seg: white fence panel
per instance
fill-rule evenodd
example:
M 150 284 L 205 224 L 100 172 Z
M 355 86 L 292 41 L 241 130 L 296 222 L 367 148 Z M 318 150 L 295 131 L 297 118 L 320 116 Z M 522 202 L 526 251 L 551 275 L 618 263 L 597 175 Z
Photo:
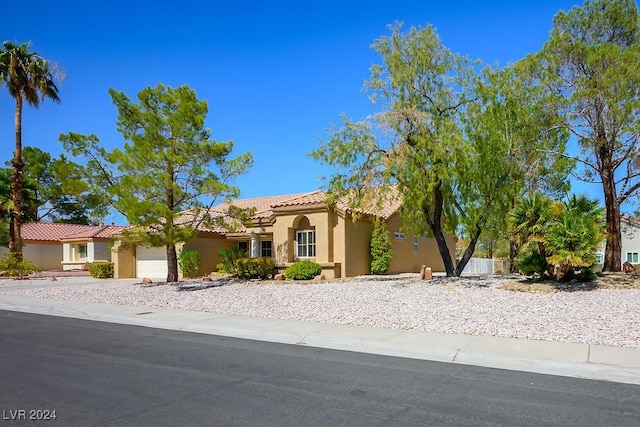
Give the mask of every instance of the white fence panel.
M 462 273 L 464 275 L 485 275 L 494 274 L 494 259 L 476 258 L 471 258 L 465 267 Z

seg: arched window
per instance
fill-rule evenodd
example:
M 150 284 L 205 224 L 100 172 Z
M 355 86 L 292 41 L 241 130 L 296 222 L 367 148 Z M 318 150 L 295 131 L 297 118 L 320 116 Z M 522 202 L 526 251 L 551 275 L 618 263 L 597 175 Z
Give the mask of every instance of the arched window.
M 296 234 L 296 258 L 316 258 L 316 240 L 315 229 L 311 227 L 308 218 L 305 217 L 300 220 Z

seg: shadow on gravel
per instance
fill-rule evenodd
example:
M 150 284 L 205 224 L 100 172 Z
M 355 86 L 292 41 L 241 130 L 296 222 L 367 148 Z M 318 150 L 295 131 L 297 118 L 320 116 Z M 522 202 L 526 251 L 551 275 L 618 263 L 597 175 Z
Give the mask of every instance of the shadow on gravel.
M 542 281 L 537 281 L 529 279 L 522 279 L 501 285 L 501 289 L 510 291 L 534 293 L 539 294 L 561 292 L 579 292 L 592 291 L 601 288 L 601 284 L 595 281 L 591 282 L 555 282 L 550 280 Z
M 236 281 L 232 279 L 220 279 L 213 281 L 191 282 L 186 283 L 182 282 L 177 284 L 177 292 L 186 292 L 199 291 L 211 288 L 226 286 L 233 284 Z
M 373 275 L 357 276 L 350 279 L 354 282 L 364 281 L 369 282 L 402 282 L 419 280 L 421 276 L 414 274 L 409 275 Z

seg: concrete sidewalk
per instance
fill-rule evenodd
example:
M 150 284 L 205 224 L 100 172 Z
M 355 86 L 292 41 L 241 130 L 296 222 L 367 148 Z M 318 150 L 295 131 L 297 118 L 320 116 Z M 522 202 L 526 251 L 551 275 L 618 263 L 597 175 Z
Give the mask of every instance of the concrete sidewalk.
M 146 307 L 137 307 L 44 299 L 6 295 L 0 295 L 0 310 L 15 311 L 183 331 L 281 343 L 428 360 L 591 379 L 640 384 L 640 349 L 634 349 L 595 345 L 496 337 L 457 335 L 345 325 L 324 324 L 315 322 L 273 319 Z

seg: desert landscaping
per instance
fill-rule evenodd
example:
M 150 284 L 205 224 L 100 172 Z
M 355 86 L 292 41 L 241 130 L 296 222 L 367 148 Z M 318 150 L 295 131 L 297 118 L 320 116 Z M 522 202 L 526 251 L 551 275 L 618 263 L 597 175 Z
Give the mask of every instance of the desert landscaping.
M 348 324 L 386 328 L 460 334 L 509 337 L 594 344 L 640 349 L 640 274 L 609 273 L 599 275 L 595 281 L 586 283 L 531 282 L 518 275 L 504 276 L 500 275 L 453 278 L 437 276 L 431 281 L 421 280 L 417 273 L 387 276 L 366 276 L 325 281 L 243 281 L 220 275 L 213 275 L 211 281 L 192 280 L 173 283 L 157 282 L 142 286 L 140 279 L 119 280 L 105 279 L 100 281 L 85 277 L 58 277 L 54 283 L 50 277 L 43 276 L 21 281 L 0 278 L 0 293 L 43 298 L 221 313 L 267 318 L 289 319 L 334 324 Z M 27 285 L 27 289 L 7 289 L 17 284 Z

